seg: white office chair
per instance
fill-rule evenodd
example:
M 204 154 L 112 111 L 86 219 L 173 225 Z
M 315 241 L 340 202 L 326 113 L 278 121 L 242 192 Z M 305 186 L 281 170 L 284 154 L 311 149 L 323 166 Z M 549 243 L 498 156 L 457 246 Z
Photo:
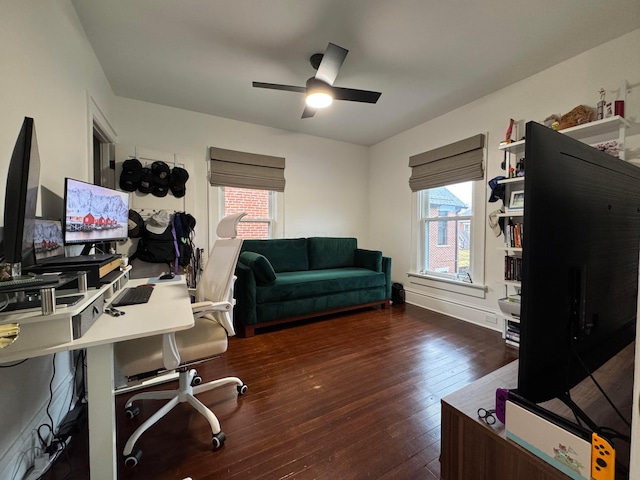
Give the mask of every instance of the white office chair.
M 143 373 L 176 370 L 180 373 L 178 390 L 142 392 L 131 397 L 125 405 L 127 418 L 132 418 L 140 411 L 132 402 L 147 399 L 164 399 L 169 400 L 164 406 L 138 427 L 128 440 L 124 448 L 125 464 L 130 467 L 137 465 L 143 452 L 134 446 L 140 436 L 179 403 L 188 402 L 207 419 L 211 426 L 213 436 L 212 441 L 214 449 L 221 447 L 226 438 L 214 413 L 195 397 L 198 393 L 226 385 L 235 384 L 239 395 L 246 393 L 247 387 L 238 377 L 227 377 L 203 384 L 195 369 L 191 369 L 190 365 L 224 353 L 227 349 L 229 336 L 235 335 L 233 324 L 233 287 L 235 279 L 234 273 L 243 239 L 237 238 L 237 224 L 245 212 L 224 217 L 217 226 L 218 239 L 210 253 L 205 269 L 194 292 L 195 301 L 192 305 L 195 322 L 194 328 L 173 333 L 121 342 L 114 346 L 116 363 L 124 375 L 131 378 Z

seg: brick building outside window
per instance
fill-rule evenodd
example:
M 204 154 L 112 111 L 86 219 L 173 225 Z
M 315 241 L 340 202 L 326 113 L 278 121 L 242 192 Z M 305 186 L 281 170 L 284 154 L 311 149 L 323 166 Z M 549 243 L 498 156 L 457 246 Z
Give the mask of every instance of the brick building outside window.
M 259 190 L 230 187 L 223 187 L 224 197 L 224 216 L 240 212 L 247 212 L 247 216 L 243 217 L 238 227 L 238 236 L 245 239 L 270 239 L 272 234 L 273 210 L 273 196 L 275 192 L 264 190 Z
M 472 209 L 470 198 L 472 186 L 471 181 L 459 185 L 439 187 L 421 191 L 423 235 L 423 248 L 421 273 L 435 273 L 458 278 L 469 273 L 471 258 L 470 244 Z M 462 187 L 462 191 L 466 193 L 467 202 L 461 201 L 452 191 L 452 187 Z

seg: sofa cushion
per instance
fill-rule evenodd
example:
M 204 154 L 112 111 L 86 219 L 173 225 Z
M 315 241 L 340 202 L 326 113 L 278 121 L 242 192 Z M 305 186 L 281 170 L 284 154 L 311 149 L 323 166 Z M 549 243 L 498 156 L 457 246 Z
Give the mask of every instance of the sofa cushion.
M 303 271 L 309 269 L 309 264 L 307 250 L 307 239 L 303 238 L 295 239 L 248 240 L 243 241 L 242 251 L 250 251 L 261 254 L 268 259 L 276 273 L 295 271 Z
M 309 263 L 309 269 L 313 270 L 352 267 L 354 266 L 354 252 L 357 247 L 357 238 L 315 237 L 308 237 Z
M 375 287 L 386 286 L 386 275 L 381 272 L 374 272 L 368 269 L 352 267 L 348 268 L 313 270 L 298 272 L 291 272 L 279 273 L 274 283 L 268 286 L 257 286 L 256 291 L 256 304 L 307 298 L 326 295 L 336 292 L 344 292 Z
M 369 269 L 378 272 L 382 272 L 382 252 L 378 251 L 361 249 L 356 249 L 354 253 L 354 262 L 355 266 Z
M 276 279 L 276 274 L 269 260 L 264 256 L 255 252 L 245 251 L 240 254 L 239 261 L 251 268 L 254 272 L 256 282 L 260 284 L 272 284 Z

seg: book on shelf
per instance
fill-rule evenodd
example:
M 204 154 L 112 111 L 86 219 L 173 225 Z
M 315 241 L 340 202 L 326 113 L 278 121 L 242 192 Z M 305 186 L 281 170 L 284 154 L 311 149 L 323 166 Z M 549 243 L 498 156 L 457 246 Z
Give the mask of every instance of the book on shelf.
M 514 224 L 509 224 L 505 229 L 505 246 L 511 248 L 522 248 L 523 242 L 523 223 L 516 223 Z
M 522 269 L 522 257 L 505 256 L 505 269 L 504 276 L 505 280 L 510 281 L 521 281 Z
M 506 332 L 505 337 L 508 339 L 515 341 L 520 341 L 520 333 L 508 329 Z
M 519 342 L 513 341 L 514 340 L 505 339 L 505 343 L 510 346 L 517 347 L 515 348 L 519 348 L 520 345 Z
M 522 248 L 521 237 L 521 224 L 517 224 L 515 225 L 514 226 L 514 246 L 517 248 Z

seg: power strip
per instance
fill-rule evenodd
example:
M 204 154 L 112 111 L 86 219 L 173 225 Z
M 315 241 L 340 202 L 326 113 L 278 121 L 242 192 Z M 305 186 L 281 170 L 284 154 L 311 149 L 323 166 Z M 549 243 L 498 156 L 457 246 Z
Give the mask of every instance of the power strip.
M 44 452 L 34 459 L 34 466 L 28 471 L 23 480 L 37 480 L 45 474 L 58 457 L 64 450 L 72 438 L 68 437 L 65 442 L 60 444 L 57 450 L 51 454 Z

